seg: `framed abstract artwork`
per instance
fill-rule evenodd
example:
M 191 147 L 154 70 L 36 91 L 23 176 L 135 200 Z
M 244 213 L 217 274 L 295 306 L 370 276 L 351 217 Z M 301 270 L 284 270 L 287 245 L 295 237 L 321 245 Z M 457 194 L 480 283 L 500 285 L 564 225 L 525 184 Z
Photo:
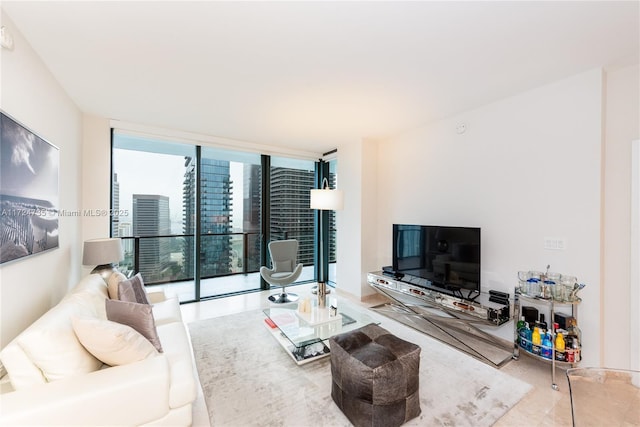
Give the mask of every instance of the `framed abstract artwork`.
M 0 263 L 4 263 L 53 249 L 58 248 L 59 211 L 58 207 L 59 149 L 3 112 L 0 113 Z

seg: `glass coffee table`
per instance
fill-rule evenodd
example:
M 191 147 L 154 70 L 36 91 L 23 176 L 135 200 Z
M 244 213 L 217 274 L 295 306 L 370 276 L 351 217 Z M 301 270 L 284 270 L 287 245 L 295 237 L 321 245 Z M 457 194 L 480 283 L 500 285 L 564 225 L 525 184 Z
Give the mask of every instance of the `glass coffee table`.
M 332 336 L 359 328 L 370 323 L 379 324 L 379 322 L 360 310 L 341 305 L 337 314 L 332 316 L 329 307 L 325 308 L 312 307 L 311 312 L 305 313 L 299 312 L 296 304 L 283 307 L 273 307 L 263 310 L 266 316 L 265 324 L 276 339 L 297 364 L 301 365 L 328 356 L 330 352 L 327 341 Z

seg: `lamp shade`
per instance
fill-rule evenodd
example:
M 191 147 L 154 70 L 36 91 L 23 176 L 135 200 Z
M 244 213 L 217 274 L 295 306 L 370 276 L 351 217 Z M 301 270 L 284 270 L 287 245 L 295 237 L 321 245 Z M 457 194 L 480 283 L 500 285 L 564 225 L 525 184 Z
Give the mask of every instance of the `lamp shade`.
M 104 238 L 100 239 L 94 239 L 85 241 L 83 251 L 83 265 L 103 265 L 118 262 L 124 259 L 121 239 L 117 238 Z
M 334 189 L 312 189 L 310 193 L 310 208 L 320 210 L 342 210 L 344 206 L 344 199 L 342 190 Z

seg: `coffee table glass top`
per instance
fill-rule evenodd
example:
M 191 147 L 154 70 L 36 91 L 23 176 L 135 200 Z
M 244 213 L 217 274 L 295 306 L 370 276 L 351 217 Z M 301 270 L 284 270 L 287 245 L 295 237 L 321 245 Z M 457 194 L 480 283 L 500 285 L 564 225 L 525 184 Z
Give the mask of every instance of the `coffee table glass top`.
M 342 306 L 338 310 L 338 315 L 332 318 L 328 314 L 330 309 L 313 307 L 311 313 L 299 313 L 296 304 L 282 307 L 273 307 L 263 310 L 264 314 L 271 319 L 286 338 L 297 348 L 301 348 L 326 340 L 332 336 L 356 329 L 370 323 L 381 323 L 360 310 Z

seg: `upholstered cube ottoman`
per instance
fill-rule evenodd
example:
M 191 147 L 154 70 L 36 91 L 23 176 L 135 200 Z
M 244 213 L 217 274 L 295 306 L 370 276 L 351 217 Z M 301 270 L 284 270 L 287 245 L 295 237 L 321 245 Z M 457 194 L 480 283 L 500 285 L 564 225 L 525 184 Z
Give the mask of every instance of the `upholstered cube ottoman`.
M 384 427 L 399 426 L 420 414 L 419 383 L 420 347 L 397 337 L 381 327 L 374 324 L 370 324 L 355 330 L 330 338 L 332 385 L 332 397 L 335 403 L 355 426 L 377 426 Z

